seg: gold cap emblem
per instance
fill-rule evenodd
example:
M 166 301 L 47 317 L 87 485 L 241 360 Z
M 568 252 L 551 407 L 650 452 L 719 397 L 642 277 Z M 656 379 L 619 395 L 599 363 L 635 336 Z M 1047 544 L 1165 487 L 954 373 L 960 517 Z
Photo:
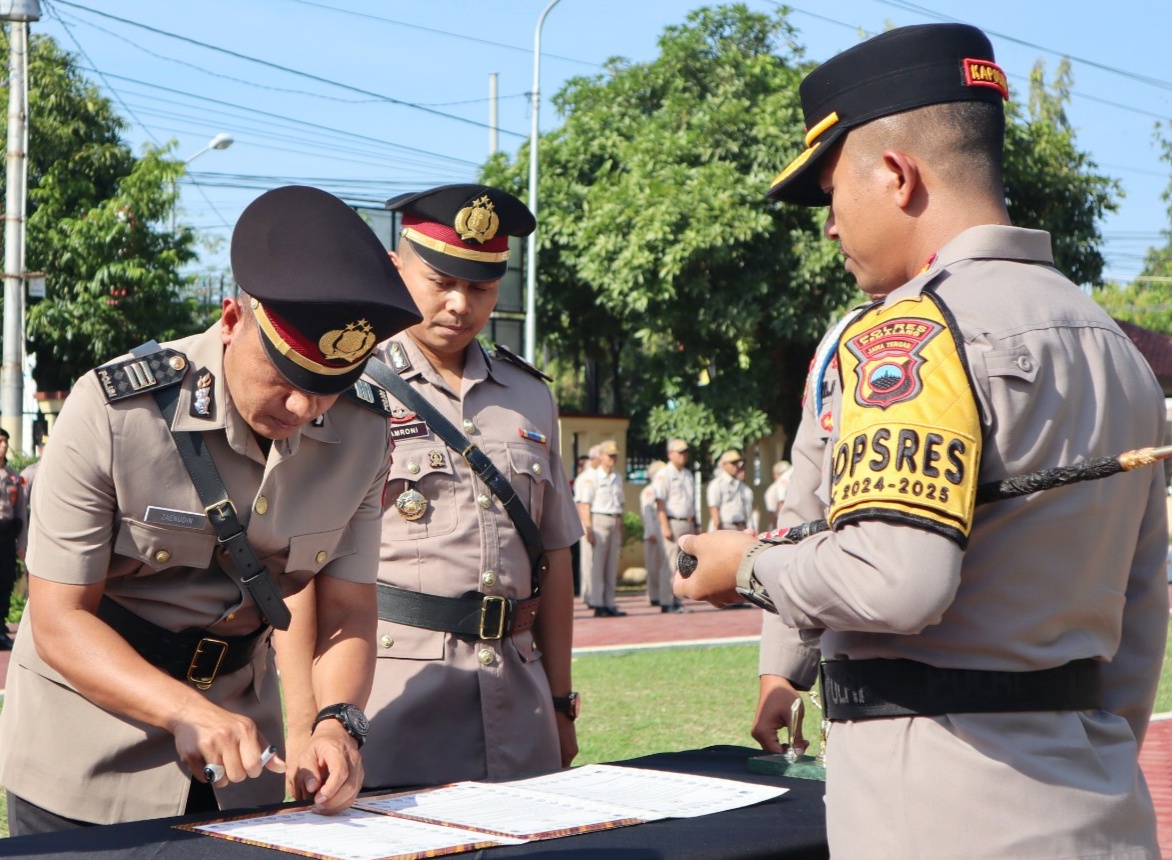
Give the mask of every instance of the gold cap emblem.
M 347 325 L 344 330 L 330 330 L 320 338 L 318 346 L 323 356 L 328 359 L 339 359 L 349 362 L 353 362 L 374 347 L 375 337 L 367 320 L 363 319 Z
M 474 201 L 471 206 L 465 207 L 458 212 L 454 224 L 454 228 L 462 240 L 473 240 L 479 243 L 484 243 L 494 238 L 499 227 L 499 217 L 491 200 L 486 195 Z

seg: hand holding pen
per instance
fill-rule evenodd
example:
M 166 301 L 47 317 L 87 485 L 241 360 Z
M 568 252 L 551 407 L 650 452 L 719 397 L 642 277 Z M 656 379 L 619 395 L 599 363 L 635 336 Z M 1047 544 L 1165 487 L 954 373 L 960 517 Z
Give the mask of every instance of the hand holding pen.
M 224 779 L 226 774 L 224 766 L 220 764 L 213 764 L 209 763 L 204 766 L 203 773 L 207 782 L 214 785 Z M 262 770 L 277 753 L 277 749 L 275 745 L 270 745 L 262 754 L 260 758 L 260 766 Z

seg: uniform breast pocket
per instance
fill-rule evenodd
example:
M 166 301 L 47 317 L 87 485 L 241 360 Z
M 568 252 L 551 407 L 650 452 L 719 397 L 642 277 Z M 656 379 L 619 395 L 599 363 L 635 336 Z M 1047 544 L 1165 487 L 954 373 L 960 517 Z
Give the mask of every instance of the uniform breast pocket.
M 508 477 L 516 493 L 535 523 L 540 524 L 545 491 L 552 483 L 548 455 L 544 447 L 536 443 L 516 442 L 507 444 L 507 451 L 509 471 Z
M 154 571 L 181 567 L 185 568 L 206 569 L 210 567 L 213 553 L 218 544 L 215 534 L 167 527 L 125 518 L 121 522 L 114 546 L 116 554 L 139 560 Z
M 307 571 L 315 574 L 334 559 L 355 553 L 355 548 L 346 527 L 334 531 L 295 536 L 290 539 L 288 560 L 286 566 L 286 571 Z
M 1013 410 L 1027 410 L 1036 396 L 1036 382 L 1040 369 L 1040 363 L 1026 345 L 990 351 L 983 355 L 988 377 L 986 395 L 991 413 L 1000 416 L 1018 414 Z
M 411 445 L 400 443 L 395 448 L 384 499 L 383 536 L 393 540 L 410 540 L 444 535 L 453 532 L 456 526 L 456 478 L 452 461 L 453 452 L 441 444 Z

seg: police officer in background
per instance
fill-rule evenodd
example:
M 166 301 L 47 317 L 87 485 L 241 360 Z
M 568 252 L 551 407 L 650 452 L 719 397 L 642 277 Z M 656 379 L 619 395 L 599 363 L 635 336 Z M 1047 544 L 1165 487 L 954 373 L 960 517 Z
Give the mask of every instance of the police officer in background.
M 595 444 L 589 448 L 584 463 L 579 458 L 579 470 L 572 482 L 573 501 L 577 505 L 580 518 L 583 504 L 587 504 L 587 511 L 595 490 L 595 475 L 598 470 L 601 457 L 601 444 Z M 591 576 L 593 565 L 593 543 L 589 538 L 588 531 L 590 527 L 589 516 L 582 517 L 583 537 L 578 543 L 579 551 L 578 563 L 580 575 L 578 592 L 586 606 L 591 607 Z
M 643 527 L 643 542 L 647 596 L 651 606 L 660 606 L 659 594 L 666 588 L 670 590 L 671 584 L 670 572 L 666 562 L 657 509 L 654 481 L 659 472 L 665 467 L 666 463 L 656 459 L 649 464 L 646 471 L 648 482 L 639 493 L 640 511 Z M 669 604 L 674 601 L 674 594 Z
M 364 753 L 367 788 L 506 778 L 567 766 L 578 753 L 574 724 L 580 706 L 571 678 L 573 592 L 569 548 L 581 533 L 561 459 L 556 404 L 542 374 L 502 346 L 486 350 L 476 338 L 488 323 L 507 264 L 510 236 L 526 236 L 536 227 L 532 214 L 513 194 L 485 185 L 449 185 L 395 198 L 386 205 L 403 216 L 399 249 L 391 255 L 424 319 L 383 345 L 381 357 L 406 394 L 391 388 L 390 432 L 395 442 L 383 515 L 375 682 L 370 701 L 370 734 Z M 484 455 L 507 480 L 510 507 L 443 435 L 448 426 Z M 544 564 L 535 568 L 525 521 L 533 527 L 546 554 Z
M 752 491 L 744 481 L 745 471 L 745 460 L 737 449 L 729 449 L 723 453 L 719 459 L 714 478 L 707 488 L 707 500 L 709 508 L 711 530 L 734 529 L 740 530 L 756 525 Z
M 589 585 L 585 592 L 587 605 L 593 607 L 595 617 L 624 617 L 627 613 L 617 607 L 616 596 L 618 571 L 623 533 L 622 513 L 624 500 L 623 481 L 618 469 L 619 451 L 615 441 L 607 440 L 598 446 L 599 464 L 581 483 L 575 497 L 591 559 Z
M 684 611 L 680 602 L 673 592 L 671 580 L 678 551 L 678 541 L 681 536 L 696 533 L 695 483 L 691 472 L 688 468 L 689 446 L 685 440 L 676 438 L 669 441 L 666 447 L 668 463 L 654 478 L 653 485 L 655 492 L 658 521 L 663 541 L 665 565 L 658 583 L 657 599 L 662 613 L 680 613 Z
M 281 651 L 283 670 L 312 677 L 325 705 L 297 761 L 289 761 L 300 795 L 313 797 L 317 811 L 335 812 L 351 803 L 361 784 L 362 711 L 373 675 L 374 595 L 382 496 L 389 454 L 386 418 L 348 395 L 378 341 L 420 318 L 378 238 L 344 202 L 317 189 L 291 186 L 264 193 L 243 212 L 232 235 L 232 267 L 243 294 L 223 300 L 221 320 L 203 333 L 159 347 L 154 342 L 81 378 L 65 403 L 35 484 L 27 559 L 30 597 L 14 650 L 0 725 L 0 783 L 7 787 L 10 830 L 16 835 L 278 802 L 284 797 L 280 754 L 262 769 L 261 758 L 270 743 L 283 748 L 282 712 L 269 637 L 272 626 L 290 625 L 289 608 L 310 634 L 308 650 Z M 313 580 L 313 605 L 297 605 L 293 595 Z M 213 788 L 204 779 L 207 765 L 223 769 Z
M 831 430 L 819 493 L 832 529 L 794 545 L 774 546 L 732 531 L 683 540 L 683 549 L 699 557 L 693 577 L 675 581 L 679 593 L 717 603 L 766 592 L 786 625 L 822 637 L 824 703 L 832 722 L 827 784 L 828 836 L 834 857 L 1158 858 L 1153 806 L 1138 764 L 1163 657 L 1169 604 L 1163 572 L 1168 530 L 1162 471 L 1142 470 L 977 508 L 976 485 L 1162 442 L 1163 396 L 1145 360 L 1104 311 L 1053 268 L 1048 235 L 1010 226 L 1001 175 L 1006 80 L 983 33 L 969 26 L 948 24 L 895 29 L 854 47 L 817 68 L 801 85 L 808 148 L 776 178 L 769 196 L 801 205 L 830 205 L 826 228 L 863 291 L 881 300 L 851 318 L 834 345 L 842 389 L 831 393 Z M 782 675 L 800 687 L 814 683 L 813 660 L 793 659 Z

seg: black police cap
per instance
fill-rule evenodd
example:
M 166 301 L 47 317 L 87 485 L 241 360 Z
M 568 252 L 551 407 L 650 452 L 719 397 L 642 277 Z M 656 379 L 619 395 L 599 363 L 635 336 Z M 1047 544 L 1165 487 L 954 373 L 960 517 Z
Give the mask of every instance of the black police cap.
M 528 207 L 512 194 L 499 188 L 477 184 L 454 184 L 397 196 L 385 202 L 387 210 L 402 212 L 402 238 L 406 238 L 424 261 L 437 271 L 462 280 L 480 282 L 500 279 L 507 270 L 510 236 L 527 236 L 536 228 L 536 221 Z
M 377 343 L 421 320 L 421 316 L 378 237 L 351 207 L 327 192 L 305 186 L 287 186 L 264 193 L 244 210 L 233 232 L 231 248 L 232 273 L 240 287 L 250 295 L 266 352 L 273 364 L 291 384 L 312 394 L 330 395 L 343 391 L 360 378 L 367 359 Z
M 819 184 L 819 164 L 847 130 L 881 117 L 932 104 L 965 101 L 981 101 L 998 104 L 1009 98 L 1006 74 L 996 64 L 990 40 L 978 28 L 960 24 L 928 24 L 893 29 L 842 52 L 816 68 L 801 82 L 800 93 L 806 124 L 805 150 L 774 179 L 766 197 L 814 207 L 830 203 Z

